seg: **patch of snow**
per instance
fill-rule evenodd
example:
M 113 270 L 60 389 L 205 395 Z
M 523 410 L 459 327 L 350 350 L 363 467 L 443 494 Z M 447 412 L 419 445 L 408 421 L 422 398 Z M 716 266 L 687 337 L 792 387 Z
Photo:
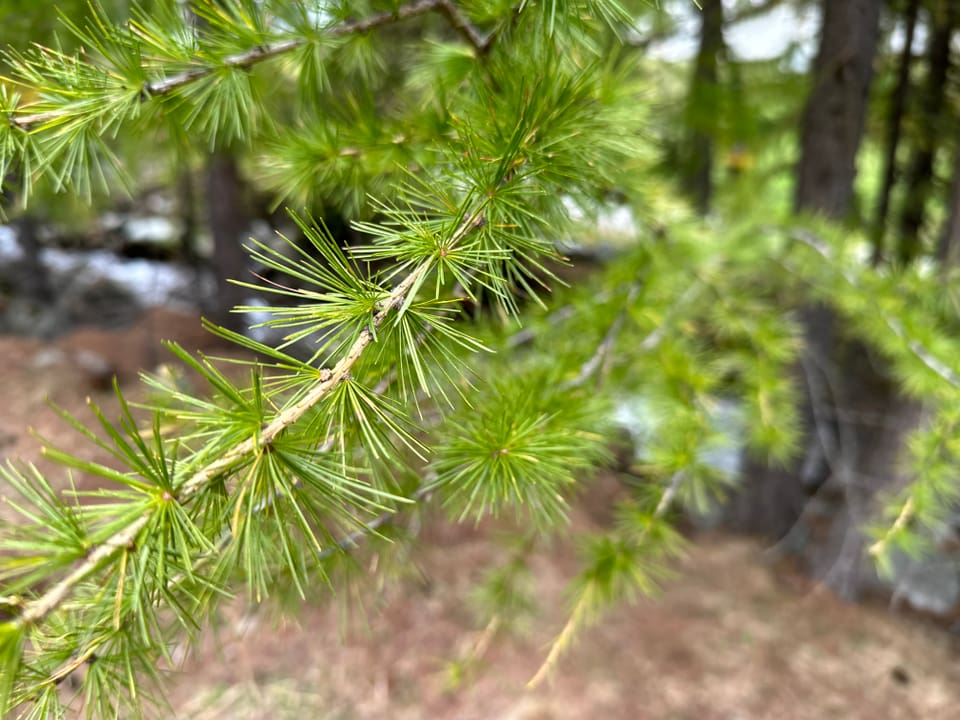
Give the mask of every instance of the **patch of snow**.
M 99 224 L 102 230 L 110 232 L 119 230 L 124 224 L 126 216 L 120 213 L 112 211 L 108 211 L 101 214 L 99 218 Z
M 144 202 L 149 212 L 162 216 L 172 216 L 176 214 L 177 210 L 175 198 L 170 194 L 166 192 L 152 192 L 145 197 Z
M 713 398 L 711 402 L 711 426 L 721 437 L 720 441 L 708 443 L 700 452 L 699 460 L 727 478 L 734 478 L 741 471 L 741 453 L 744 443 L 743 413 L 740 404 L 735 400 L 727 398 Z M 614 408 L 614 421 L 628 431 L 634 444 L 638 460 L 645 460 L 645 447 L 653 435 L 660 420 L 655 408 L 647 398 L 639 394 L 625 397 Z
M 17 235 L 14 229 L 9 226 L 4 225 L 0 225 L 0 261 L 15 261 L 23 258 L 23 253 L 17 239 Z
M 131 242 L 163 244 L 169 243 L 176 240 L 179 230 L 176 224 L 170 218 L 161 216 L 129 218 L 124 224 L 124 232 Z
M 178 299 L 196 296 L 196 275 L 189 269 L 164 262 L 142 259 L 126 259 L 112 252 L 102 250 L 92 251 L 75 251 L 55 249 L 44 249 L 41 253 L 41 262 L 56 276 L 84 281 L 103 279 L 123 288 L 133 295 L 142 306 L 147 307 L 175 304 Z
M 82 267 L 88 254 L 75 251 L 70 251 L 53 248 L 47 248 L 40 251 L 40 261 L 51 272 L 56 275 L 72 275 L 79 271 Z

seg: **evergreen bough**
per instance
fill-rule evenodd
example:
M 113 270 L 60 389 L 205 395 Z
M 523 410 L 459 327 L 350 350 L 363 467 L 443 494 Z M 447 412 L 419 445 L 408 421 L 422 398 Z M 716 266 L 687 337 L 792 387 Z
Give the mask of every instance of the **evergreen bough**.
M 373 545 L 382 553 L 403 546 L 394 521 L 428 499 L 445 504 L 456 521 L 512 513 L 527 527 L 516 558 L 492 576 L 483 593 L 495 627 L 524 606 L 523 557 L 535 539 L 564 525 L 568 501 L 608 459 L 612 404 L 620 391 L 642 395 L 654 418 L 609 530 L 582 540 L 582 569 L 572 583 L 571 614 L 533 683 L 550 671 L 578 631 L 611 604 L 650 593 L 682 543 L 670 520 L 674 506 L 706 509 L 732 482 L 705 459 L 708 450 L 733 440 L 718 424 L 720 399 L 738 398 L 749 448 L 777 463 L 796 452 L 798 325 L 783 308 L 815 299 L 835 305 L 894 365 L 909 390 L 930 403 L 932 422 L 913 435 L 909 456 L 917 480 L 889 502 L 872 550 L 882 560 L 895 548 L 915 550 L 955 498 L 958 350 L 945 332 L 951 315 L 920 270 L 870 270 L 856 253 L 857 241 L 813 222 L 749 222 L 715 233 L 647 185 L 646 91 L 635 55 L 618 43 L 634 13 L 616 0 L 345 2 L 199 0 L 188 14 L 178 2 L 156 1 L 124 25 L 113 25 L 96 5 L 87 21 L 64 20 L 82 50 L 70 55 L 44 46 L 9 54 L 0 103 L 0 175 L 15 169 L 28 198 L 34 181 L 50 181 L 57 190 L 84 194 L 125 177 L 124 137 L 149 137 L 184 149 L 196 142 L 242 154 L 257 182 L 296 208 L 325 201 L 348 213 L 367 242 L 347 250 L 305 211 L 291 214 L 306 242 L 248 243 L 253 261 L 286 279 L 250 284 L 278 300 L 266 324 L 285 330 L 287 340 L 275 348 L 212 325 L 210 330 L 254 352 L 244 384 L 218 360 L 169 349 L 208 382 L 207 391 L 194 395 L 166 376 L 146 376 L 154 401 L 132 409 L 117 389 L 120 416 L 113 420 L 91 403 L 92 421 L 64 418 L 115 460 L 107 467 L 48 446 L 46 457 L 103 481 L 92 504 L 79 492 L 59 492 L 32 466 L 10 461 L 2 471 L 15 521 L 0 526 L 0 707 L 26 718 L 60 717 L 71 698 L 61 682 L 76 674 L 88 717 L 139 716 L 175 640 L 196 634 L 218 603 L 243 583 L 254 601 L 291 590 L 301 598 L 349 583 L 347 558 Z M 564 263 L 557 245 L 588 232 L 570 213 L 589 216 L 613 197 L 627 201 L 639 219 L 637 243 L 594 276 L 568 289 L 553 274 Z M 305 338 L 315 343 L 312 358 L 293 354 L 289 346 Z

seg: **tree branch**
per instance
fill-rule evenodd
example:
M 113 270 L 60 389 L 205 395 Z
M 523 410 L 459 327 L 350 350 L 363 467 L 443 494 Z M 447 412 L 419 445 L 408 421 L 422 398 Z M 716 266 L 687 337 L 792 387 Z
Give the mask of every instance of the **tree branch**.
M 357 547 L 358 543 L 389 522 L 400 513 L 401 507 L 385 511 L 368 523 L 364 523 L 364 527 L 339 539 L 331 546 L 322 551 L 319 555 L 319 559 L 326 559 L 335 553 Z M 408 498 L 412 501 L 417 501 L 427 496 L 430 492 L 432 476 L 424 480 Z
M 916 357 L 930 370 L 953 387 L 960 388 L 960 378 L 954 370 L 936 356 L 918 340 L 909 337 L 905 329 L 898 319 L 889 317 L 885 313 L 882 317 L 885 323 L 894 335 L 903 340 L 910 352 Z M 802 229 L 794 229 L 790 236 L 809 247 L 829 261 L 835 260 L 828 245 L 812 233 Z M 856 279 L 848 272 L 840 270 L 842 277 L 853 287 L 857 287 Z
M 358 547 L 359 543 L 385 525 L 401 512 L 401 508 L 385 511 L 368 523 L 361 529 L 344 536 L 318 554 L 318 560 L 328 559 L 336 553 Z M 99 648 L 102 642 L 96 641 L 79 652 L 79 647 L 68 661 L 63 664 L 49 676 L 48 682 L 59 684 L 86 664 Z M 418 501 L 430 494 L 430 477 L 421 483 L 409 497 L 410 501 Z M 7 604 L 17 607 L 24 605 L 22 599 L 18 597 L 0 598 L 0 604 L 4 604 L 4 600 L 8 600 Z M 167 590 L 173 590 L 187 576 L 181 575 L 167 582 Z M 223 541 L 217 551 L 222 551 Z M 229 539 L 229 534 L 223 539 Z M 213 558 L 213 553 L 208 558 Z
M 573 640 L 577 631 L 586 618 L 589 608 L 589 594 L 585 591 L 580 597 L 575 605 L 567 622 L 552 644 L 547 657 L 541 665 L 534 676 L 526 685 L 530 688 L 535 688 L 550 674 L 564 652 Z M 584 363 L 577 377 L 564 387 L 577 387 L 583 384 L 602 364 L 611 352 L 629 307 L 641 290 L 642 284 L 638 281 L 631 286 L 627 301 L 611 325 L 600 344 L 588 361 Z M 660 519 L 667 513 L 675 500 L 686 474 L 683 470 L 673 474 L 663 492 L 653 513 L 653 519 Z M 644 352 L 654 349 L 663 339 L 668 322 L 664 321 L 645 337 L 640 346 Z M 686 302 L 698 286 L 694 284 L 689 287 L 673 306 L 674 312 Z M 648 525 L 636 540 L 638 544 L 644 542 L 650 531 Z
M 321 370 L 319 383 L 299 401 L 283 410 L 256 436 L 236 445 L 216 460 L 197 472 L 181 485 L 173 501 L 184 503 L 217 478 L 228 473 L 250 456 L 268 445 L 284 430 L 295 423 L 333 389 L 348 377 L 352 368 L 373 341 L 373 333 L 368 329 L 364 329 L 346 354 L 332 370 Z M 79 566 L 38 598 L 25 604 L 16 621 L 21 626 L 38 624 L 63 603 L 76 586 L 92 575 L 116 553 L 131 547 L 139 534 L 150 521 L 151 513 L 145 513 L 92 550 Z M 409 294 L 416 291 L 430 267 L 429 261 L 417 267 L 397 285 L 373 317 L 373 327 L 380 327 L 391 311 L 402 308 Z M 471 232 L 483 224 L 488 198 L 471 214 L 464 219 L 451 236 L 450 244 L 455 245 Z
M 631 285 L 626 301 L 593 354 L 582 366 L 577 376 L 562 385 L 566 389 L 580 387 L 607 361 L 612 351 L 630 306 L 636 298 L 642 288 L 642 282 L 639 280 Z M 669 325 L 669 321 L 699 288 L 699 282 L 691 285 L 672 305 L 669 316 L 644 338 L 638 348 L 644 352 L 649 352 L 658 346 L 662 340 Z M 520 342 L 531 340 L 532 336 L 513 343 L 508 342 L 508 347 L 513 347 Z
M 594 353 L 582 366 L 577 376 L 564 384 L 564 388 L 568 389 L 582 386 L 601 366 L 609 356 L 613 349 L 629 308 L 639 293 L 642 286 L 642 282 L 638 281 L 632 284 L 625 302 L 617 314 Z
M 481 34 L 478 28 L 474 25 L 470 21 L 457 5 L 450 0 L 439 0 L 438 11 L 446 17 L 451 26 L 458 32 L 472 45 L 479 55 L 485 55 L 491 47 L 496 33 L 492 32 L 485 36 Z
M 279 413 L 258 435 L 240 443 L 188 479 L 180 488 L 174 500 L 181 503 L 191 498 L 215 479 L 229 472 L 250 456 L 269 444 L 285 429 L 295 423 L 328 393 L 347 378 L 352 369 L 374 337 L 369 329 L 363 329 L 346 355 L 332 369 L 321 372 L 321 381 L 299 401 Z M 132 546 L 152 516 L 148 513 L 138 518 L 101 544 L 72 572 L 37 599 L 26 604 L 16 621 L 23 625 L 35 624 L 41 621 L 63 602 L 76 586 L 95 572 L 107 560 L 119 551 Z M 393 291 L 373 319 L 374 326 L 379 327 L 391 311 L 402 306 L 407 295 L 427 271 L 429 265 L 423 264 L 408 275 Z
M 532 679 L 527 684 L 527 688 L 535 688 L 546 679 L 558 663 L 562 654 L 572 642 L 578 630 L 588 618 L 591 605 L 590 600 L 591 596 L 589 584 L 586 590 L 581 594 L 571 613 L 567 622 L 552 644 L 550 651 Z M 681 470 L 674 474 L 665 488 L 653 513 L 653 519 L 661 519 L 672 505 L 686 476 L 685 471 Z M 647 525 L 635 540 L 637 544 L 642 544 L 649 534 L 651 525 Z
M 915 509 L 914 498 L 911 496 L 907 498 L 893 524 L 885 534 L 868 548 L 868 553 L 875 557 L 880 556 L 885 550 L 894 536 L 905 528 L 912 519 Z
M 398 7 L 395 11 L 385 11 L 363 19 L 346 21 L 329 28 L 326 33 L 332 37 L 341 37 L 353 34 L 361 34 L 379 27 L 436 11 L 443 15 L 457 32 L 464 36 L 481 55 L 488 51 L 494 39 L 494 32 L 484 37 L 480 32 L 451 0 L 418 0 Z M 223 68 L 238 69 L 248 69 L 259 63 L 291 52 L 305 45 L 308 41 L 299 38 L 255 48 L 224 58 L 221 64 L 188 70 L 166 78 L 145 82 L 141 89 L 146 97 L 158 97 L 168 95 L 181 88 L 208 76 Z M 10 124 L 26 132 L 69 115 L 69 110 L 60 109 L 46 112 L 23 115 L 9 114 L 8 119 Z

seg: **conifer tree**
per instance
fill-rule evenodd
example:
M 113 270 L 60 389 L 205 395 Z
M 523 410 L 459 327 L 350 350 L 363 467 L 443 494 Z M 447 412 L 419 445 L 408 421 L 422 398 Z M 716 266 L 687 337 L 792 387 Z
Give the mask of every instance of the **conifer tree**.
M 957 343 L 943 331 L 950 321 L 917 268 L 876 272 L 859 260 L 864 243 L 825 224 L 773 218 L 714 232 L 646 183 L 645 88 L 632 52 L 619 44 L 634 15 L 619 0 L 310 2 L 291 0 L 197 0 L 195 25 L 172 0 L 117 26 L 95 6 L 88 20 L 64 19 L 81 49 L 75 55 L 44 46 L 10 54 L 0 101 L 0 172 L 18 163 L 27 187 L 42 176 L 66 192 L 87 194 L 125 174 L 116 141 L 128 132 L 156 144 L 197 136 L 214 149 L 242 145 L 259 181 L 287 205 L 301 237 L 246 243 L 249 255 L 271 277 L 234 279 L 275 299 L 267 324 L 286 333 L 275 348 L 211 324 L 210 330 L 252 352 L 243 384 L 219 360 L 168 348 L 209 385 L 195 395 L 162 376 L 145 376 L 155 400 L 132 408 L 117 389 L 119 418 L 92 404 L 90 417 L 63 419 L 114 459 L 105 466 L 48 446 L 46 457 L 103 481 L 95 502 L 19 462 L 2 470 L 8 506 L 19 516 L 0 528 L 0 707 L 26 718 L 59 717 L 72 698 L 62 681 L 76 675 L 88 717 L 133 717 L 149 711 L 152 685 L 176 637 L 194 635 L 224 596 L 243 586 L 254 603 L 288 591 L 303 597 L 349 582 L 350 556 L 401 547 L 397 521 L 428 501 L 448 508 L 452 522 L 516 516 L 523 547 L 564 527 L 569 500 L 608 459 L 612 402 L 623 389 L 642 395 L 654 419 L 608 531 L 582 539 L 581 570 L 573 580 L 570 614 L 532 683 L 549 673 L 577 633 L 611 604 L 651 592 L 682 542 L 672 522 L 676 508 L 706 508 L 733 481 L 708 462 L 708 451 L 732 439 L 719 421 L 722 398 L 738 398 L 749 448 L 773 462 L 785 462 L 796 451 L 796 390 L 790 371 L 800 348 L 798 322 L 780 309 L 814 299 L 832 304 L 891 363 L 910 390 L 932 402 L 934 422 L 916 434 L 910 449 L 917 479 L 889 503 L 875 530 L 877 558 L 895 547 L 916 548 L 956 492 L 948 473 L 956 465 Z M 614 196 L 626 198 L 639 218 L 638 241 L 595 277 L 568 289 L 555 275 L 564 262 L 557 245 L 588 233 L 582 223 Z M 308 208 L 334 200 L 349 212 L 364 243 L 345 249 Z M 489 587 L 490 613 L 503 616 L 516 606 L 523 553 Z M 313 345 L 309 358 L 290 351 L 303 339 Z

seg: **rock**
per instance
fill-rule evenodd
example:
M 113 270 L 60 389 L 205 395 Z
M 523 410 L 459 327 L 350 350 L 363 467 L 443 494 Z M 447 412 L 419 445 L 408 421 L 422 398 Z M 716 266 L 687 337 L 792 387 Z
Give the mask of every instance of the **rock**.
M 113 383 L 113 379 L 118 373 L 114 365 L 101 355 L 89 350 L 80 350 L 73 355 L 72 360 L 73 367 L 81 373 L 94 389 L 103 390 L 108 389 Z
M 0 225 L 0 261 L 4 264 L 23 259 L 23 251 L 18 241 L 16 231 L 10 225 Z
M 893 556 L 894 577 L 893 590 L 894 601 L 907 603 L 914 609 L 937 616 L 945 617 L 955 612 L 960 606 L 960 559 L 955 555 L 938 551 L 934 551 L 919 558 L 911 558 L 899 552 Z
M 66 330 L 68 324 L 65 318 L 61 317 L 56 306 L 42 304 L 23 296 L 11 295 L 2 304 L 2 314 L 0 314 L 0 334 L 6 334 L 35 337 L 50 338 L 57 336 Z
M 125 289 L 107 279 L 98 277 L 88 278 L 81 276 L 62 293 L 57 302 L 59 312 L 69 325 L 77 325 L 90 324 L 102 327 L 117 327 L 129 324 L 140 314 L 141 308 L 135 297 Z
M 129 217 L 123 222 L 121 230 L 123 238 L 120 252 L 123 256 L 133 258 L 172 259 L 178 256 L 181 250 L 181 237 L 183 230 L 180 223 L 164 216 L 146 216 L 144 217 Z

